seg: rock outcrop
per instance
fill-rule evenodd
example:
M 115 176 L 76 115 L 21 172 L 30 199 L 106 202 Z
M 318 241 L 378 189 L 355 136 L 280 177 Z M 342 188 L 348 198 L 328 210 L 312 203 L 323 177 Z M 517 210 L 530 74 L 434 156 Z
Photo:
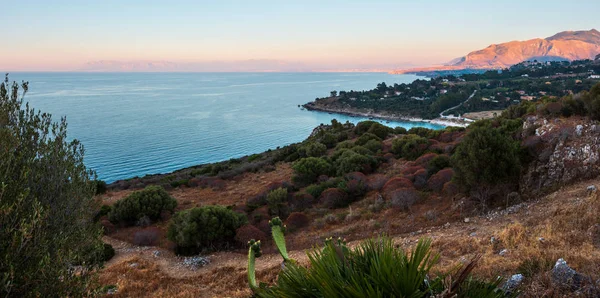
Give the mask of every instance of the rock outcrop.
M 573 182 L 582 179 L 594 178 L 600 174 L 600 124 L 583 119 L 566 121 L 559 119 L 550 120 L 531 116 L 523 124 L 524 134 L 535 129 L 535 135 L 524 138 L 522 145 L 528 149 L 534 158 L 523 171 L 520 184 L 522 193 L 534 193 L 546 188 Z

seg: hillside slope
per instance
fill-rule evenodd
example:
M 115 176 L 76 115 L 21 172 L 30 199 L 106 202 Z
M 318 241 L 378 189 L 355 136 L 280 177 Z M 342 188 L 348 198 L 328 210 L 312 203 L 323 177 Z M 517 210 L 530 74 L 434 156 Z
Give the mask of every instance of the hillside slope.
M 465 56 L 454 59 L 445 65 L 422 68 L 418 68 L 398 71 L 395 73 L 410 73 L 422 71 L 441 70 L 474 69 L 496 69 L 505 68 L 523 61 L 536 59 L 542 61 L 573 60 L 594 59 L 600 52 L 600 32 L 594 29 L 587 31 L 564 31 L 544 39 L 539 38 L 523 41 L 514 41 L 498 44 L 493 44 L 483 49 L 471 52 Z

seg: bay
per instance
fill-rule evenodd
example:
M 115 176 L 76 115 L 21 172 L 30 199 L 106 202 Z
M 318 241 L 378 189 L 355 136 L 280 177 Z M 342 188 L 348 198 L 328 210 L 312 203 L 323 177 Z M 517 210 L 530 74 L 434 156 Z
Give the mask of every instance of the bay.
M 357 122 L 364 118 L 302 110 L 297 106 L 327 95 L 333 90 L 370 90 L 382 81 L 388 84 L 412 82 L 419 77 L 412 75 L 393 75 L 382 73 L 15 73 L 10 75 L 11 80 L 30 81 L 29 92 L 25 98 L 34 108 L 51 113 L 56 120 L 62 116 L 67 116 L 69 137 L 78 139 L 85 145 L 85 164 L 98 172 L 99 178 L 108 182 L 147 174 L 164 173 L 190 166 L 236 158 L 304 140 L 317 125 L 333 120 Z M 384 123 L 389 126 L 442 128 L 434 124 L 414 122 L 394 122 Z

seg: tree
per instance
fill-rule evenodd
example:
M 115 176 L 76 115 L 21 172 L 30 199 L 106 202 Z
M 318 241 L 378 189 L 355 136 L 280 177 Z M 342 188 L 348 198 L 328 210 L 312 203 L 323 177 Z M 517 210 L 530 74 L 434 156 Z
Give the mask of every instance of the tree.
M 519 143 L 506 134 L 501 133 L 499 129 L 493 128 L 489 125 L 475 126 L 466 136 L 456 149 L 455 153 L 452 157 L 452 164 L 455 171 L 455 176 L 456 182 L 466 190 L 482 194 L 481 200 L 485 203 L 493 191 L 489 191 L 496 186 L 516 184 L 520 172 L 519 149 Z
M 197 207 L 178 212 L 173 217 L 168 230 L 168 238 L 177 244 L 177 252 L 185 254 L 194 254 L 203 250 L 230 245 L 234 243 L 234 238 L 236 234 L 236 230 L 247 223 L 247 219 L 245 215 L 237 213 L 223 206 L 214 205 L 216 206 L 209 206 Z
M 28 297 L 61 296 L 84 296 L 92 276 L 91 271 L 102 258 L 104 247 L 101 241 L 101 228 L 92 220 L 99 207 L 95 203 L 93 197 L 96 191 L 95 174 L 86 168 L 83 162 L 84 148 L 77 140 L 70 141 L 67 137 L 67 123 L 65 117 L 59 122 L 53 122 L 50 114 L 39 112 L 22 103 L 28 88 L 28 82 L 9 84 L 8 75 L 0 87 L 0 173 L 0 296 Z M 82 266 L 76 275 L 73 271 L 74 265 Z
M 330 174 L 331 170 L 331 166 L 326 160 L 322 158 L 313 157 L 309 157 L 298 160 L 293 166 L 294 174 L 293 180 L 302 184 L 309 184 L 317 180 L 320 175 L 326 175 Z

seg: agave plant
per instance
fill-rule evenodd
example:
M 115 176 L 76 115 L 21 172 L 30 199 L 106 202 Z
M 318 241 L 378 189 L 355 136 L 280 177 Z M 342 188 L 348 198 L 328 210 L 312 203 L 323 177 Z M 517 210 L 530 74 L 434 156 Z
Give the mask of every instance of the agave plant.
M 470 274 L 479 258 L 474 258 L 471 263 L 463 268 L 458 268 L 454 274 L 440 274 L 436 279 L 428 279 L 428 273 L 439 258 L 439 254 L 433 254 L 430 249 L 431 240 L 421 239 L 409 253 L 395 247 L 391 238 L 383 236 L 378 238 L 365 240 L 352 250 L 343 239 L 326 239 L 324 247 L 320 249 L 316 248 L 308 252 L 309 266 L 305 267 L 290 259 L 285 246 L 284 230 L 278 217 L 271 221 L 273 237 L 286 265 L 280 273 L 276 284 L 270 287 L 263 284 L 257 286 L 254 273 L 254 259 L 260 255 L 260 242 L 250 241 L 248 272 L 250 287 L 256 297 L 278 298 L 287 297 L 334 297 L 471 297 L 502 297 L 505 293 L 498 288 L 500 280 L 492 283 L 473 279 Z

